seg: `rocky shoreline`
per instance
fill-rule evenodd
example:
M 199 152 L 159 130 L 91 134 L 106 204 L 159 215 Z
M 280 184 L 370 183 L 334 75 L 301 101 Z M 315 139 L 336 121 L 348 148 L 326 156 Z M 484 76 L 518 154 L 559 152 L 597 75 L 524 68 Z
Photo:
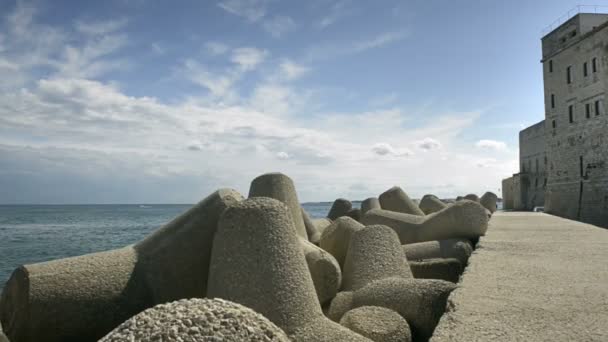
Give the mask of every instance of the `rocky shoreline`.
M 349 200 L 337 198 L 325 219 L 311 219 L 299 203 L 294 182 L 283 173 L 263 174 L 252 181 L 247 200 L 233 189 L 220 189 L 138 243 L 119 249 L 22 266 L 13 272 L 0 297 L 0 322 L 9 341 L 147 341 L 154 340 L 209 341 L 425 341 L 431 337 L 479 236 L 484 235 L 498 198 L 489 191 L 480 198 L 471 194 L 453 203 L 446 203 L 429 194 L 415 204 L 400 187 L 394 187 L 376 197 L 365 199 L 359 209 L 353 209 Z

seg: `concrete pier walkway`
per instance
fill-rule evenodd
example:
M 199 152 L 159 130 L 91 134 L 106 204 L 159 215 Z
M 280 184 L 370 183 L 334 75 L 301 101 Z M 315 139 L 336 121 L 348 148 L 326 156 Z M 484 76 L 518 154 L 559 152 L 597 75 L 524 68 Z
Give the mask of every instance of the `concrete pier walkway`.
M 540 213 L 497 212 L 491 220 L 487 235 L 481 239 L 457 289 L 450 296 L 448 311 L 442 318 L 430 341 L 608 341 L 608 230 L 582 223 Z

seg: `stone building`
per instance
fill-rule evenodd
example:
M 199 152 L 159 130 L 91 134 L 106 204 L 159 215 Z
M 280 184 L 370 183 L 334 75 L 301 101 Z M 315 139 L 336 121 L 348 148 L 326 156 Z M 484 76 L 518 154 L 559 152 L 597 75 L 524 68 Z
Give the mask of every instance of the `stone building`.
M 565 217 L 608 227 L 608 116 L 605 99 L 608 88 L 608 14 L 579 13 L 546 35 L 542 39 L 542 55 L 545 107 L 545 120 L 520 132 L 520 173 L 503 181 L 503 197 L 509 196 L 505 203 L 513 204 L 512 209 L 530 209 L 529 203 L 541 203 L 541 188 L 544 188 L 544 204 L 546 212 Z M 536 142 L 543 129 L 546 155 L 541 158 L 540 150 L 532 150 L 532 146 L 542 146 Z M 542 183 L 542 187 L 536 185 Z
M 536 207 L 540 207 L 544 206 L 545 200 L 545 191 L 547 184 L 547 164 L 548 162 L 546 152 L 545 122 L 544 120 L 519 132 L 519 138 L 520 154 L 519 158 L 520 172 L 507 179 L 503 180 L 502 188 L 503 194 L 503 206 L 505 209 L 526 210 L 532 210 Z

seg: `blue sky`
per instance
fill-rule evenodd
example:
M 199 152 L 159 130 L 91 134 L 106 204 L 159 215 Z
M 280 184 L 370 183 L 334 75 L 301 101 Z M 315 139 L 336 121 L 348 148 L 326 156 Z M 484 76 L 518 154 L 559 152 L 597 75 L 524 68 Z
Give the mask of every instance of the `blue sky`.
M 328 201 L 338 197 L 358 199 L 376 195 L 393 185 L 400 185 L 414 198 L 430 193 L 448 197 L 473 192 L 498 191 L 501 179 L 517 171 L 517 132 L 544 117 L 540 47 L 542 30 L 576 4 L 570 1 L 326 1 L 233 0 L 201 1 L 108 0 L 98 1 L 0 1 L 0 189 L 0 203 L 191 203 L 220 187 L 232 187 L 247 195 L 249 181 L 263 172 L 281 171 L 295 179 L 301 201 Z

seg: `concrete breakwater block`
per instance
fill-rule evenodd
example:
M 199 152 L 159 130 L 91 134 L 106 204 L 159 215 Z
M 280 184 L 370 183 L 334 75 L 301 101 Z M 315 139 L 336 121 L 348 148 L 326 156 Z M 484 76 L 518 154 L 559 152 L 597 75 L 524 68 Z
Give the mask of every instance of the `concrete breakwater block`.
M 480 200 L 480 198 L 475 194 L 468 194 L 464 196 L 463 199 L 472 201 L 477 202 L 481 201 Z
M 305 257 L 313 282 L 317 296 L 321 305 L 325 304 L 333 298 L 337 293 L 341 286 L 342 280 L 342 276 L 340 266 L 336 260 L 331 254 L 308 241 L 300 238 L 299 241 Z
M 498 196 L 495 194 L 491 192 L 485 192 L 480 199 L 480 204 L 490 211 L 492 213 L 494 213 L 497 209 L 497 204 Z
M 340 319 L 340 324 L 370 339 L 375 342 L 411 342 L 411 334 L 409 326 L 406 320 L 400 316 L 397 312 L 386 308 L 374 306 L 364 306 L 349 311 Z
M 464 270 L 464 264 L 457 259 L 453 258 L 439 258 L 435 259 L 428 259 L 412 261 L 408 262 L 414 277 L 421 279 L 439 279 L 457 283 Z
M 354 208 L 350 210 L 345 216 L 351 217 L 353 219 L 357 221 L 359 221 L 361 217 L 361 210 L 358 208 Z
M 323 315 L 307 265 L 304 254 L 300 246 L 292 218 L 287 207 L 279 201 L 268 198 L 251 198 L 226 209 L 220 218 L 219 227 L 214 239 L 208 285 L 208 296 L 227 299 L 246 306 L 263 315 L 288 334 L 292 341 L 336 341 L 340 340 L 369 341 L 363 337 L 327 319 Z
M 355 232 L 364 228 L 362 224 L 349 217 L 344 216 L 337 219 L 326 228 L 322 234 L 319 246 L 334 256 L 340 266 L 343 267 L 349 246 L 351 235 Z
M 204 297 L 206 292 L 207 274 L 212 241 L 220 213 L 227 207 L 241 200 L 242 196 L 232 189 L 222 189 L 214 193 L 137 244 L 120 249 L 22 266 L 16 269 L 7 283 L 0 299 L 0 319 L 7 335 L 13 341 L 96 341 L 126 319 L 143 310 L 160 303 L 188 297 Z
M 428 340 L 432 334 L 434 329 L 445 310 L 448 296 L 456 288 L 455 284 L 447 281 L 430 279 L 417 279 L 387 278 L 373 282 L 358 290 L 350 292 L 341 292 L 334 298 L 328 311 L 328 317 L 335 321 L 339 321 L 349 311 L 356 308 L 366 306 L 377 306 L 386 308 L 396 311 L 410 324 L 413 340 Z
M 425 216 L 424 212 L 419 208 L 417 204 L 408 197 L 408 195 L 399 187 L 395 186 L 382 193 L 379 197 L 379 201 L 382 209 L 396 212 L 420 216 Z
M 374 209 L 381 209 L 380 203 L 377 197 L 371 197 L 362 201 L 360 209 L 361 209 L 361 214 L 363 215 L 368 211 Z
M 289 211 L 292 216 L 296 231 L 299 236 L 308 239 L 308 237 L 302 213 L 301 205 L 298 199 L 296 189 L 294 183 L 291 178 L 281 173 L 269 173 L 258 176 L 251 183 L 249 193 L 249 198 L 256 197 L 266 197 L 275 199 L 283 203 L 288 207 Z
M 473 251 L 473 246 L 469 239 L 448 239 L 446 240 L 439 240 L 408 244 L 402 246 L 408 262 L 426 259 L 449 258 L 454 258 L 460 261 L 465 266 Z
M 447 207 L 447 205 L 434 195 L 428 194 L 424 195 L 419 204 L 419 208 L 423 211 L 425 215 L 428 215 L 441 210 Z
M 220 299 L 185 299 L 155 306 L 140 313 L 124 322 L 98 342 L 122 342 L 129 341 L 136 342 L 159 341 L 224 341 L 229 342 L 252 341 L 263 341 L 286 342 L 290 341 L 284 332 L 262 315 L 246 307 L 239 304 Z
M 406 278 L 414 278 L 406 260 L 397 234 L 390 227 L 379 225 L 371 225 L 352 233 L 344 265 L 342 290 L 351 291 L 359 289 L 374 281 L 382 279 L 394 277 Z
M 340 217 L 345 216 L 352 210 L 352 204 L 349 200 L 342 198 L 337 198 L 333 203 L 327 216 L 327 218 L 332 219 L 330 220 L 335 220 Z
M 234 189 L 220 189 L 215 192 L 134 246 L 138 254 L 139 265 L 145 270 L 147 284 L 150 289 L 154 304 L 166 303 L 179 299 L 205 296 L 213 238 L 217 229 L 219 218 L 224 209 L 243 200 L 243 196 Z
M 318 230 L 316 225 L 315 225 L 307 211 L 303 208 L 301 208 L 302 216 L 304 223 L 308 239 L 311 243 L 318 245 L 321 236 L 321 232 Z
M 376 225 L 374 224 L 386 225 L 395 230 L 402 244 L 406 244 L 419 242 L 457 238 L 475 238 L 484 235 L 488 226 L 488 217 L 485 209 L 479 203 L 466 200 L 462 200 L 438 212 L 425 216 L 420 216 L 401 213 L 380 209 L 376 209 L 368 211 L 361 220 L 362 224 L 367 225 Z

